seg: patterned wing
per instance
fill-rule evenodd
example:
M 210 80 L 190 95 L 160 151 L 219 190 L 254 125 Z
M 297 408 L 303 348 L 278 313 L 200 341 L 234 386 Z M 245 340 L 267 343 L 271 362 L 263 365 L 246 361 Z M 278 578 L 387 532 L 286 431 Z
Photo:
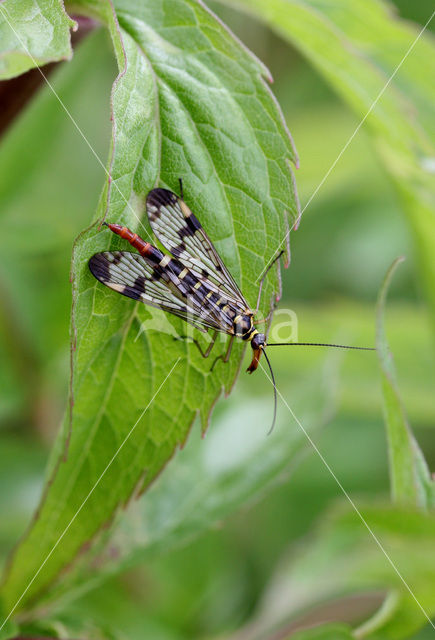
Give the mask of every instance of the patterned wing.
M 203 332 L 210 328 L 226 332 L 226 328 L 221 325 L 200 306 L 194 298 L 183 296 L 171 283 L 161 279 L 155 280 L 155 270 L 141 255 L 126 251 L 99 252 L 89 259 L 89 268 L 95 278 L 108 287 L 126 296 L 171 313 L 187 321 Z
M 149 192 L 147 199 L 147 212 L 151 226 L 155 234 L 165 247 L 174 257 L 178 258 L 188 267 L 216 285 L 229 299 L 235 301 L 245 309 L 250 308 L 234 280 L 219 256 L 215 248 L 196 217 L 182 199 L 172 192 L 161 188 L 157 188 Z

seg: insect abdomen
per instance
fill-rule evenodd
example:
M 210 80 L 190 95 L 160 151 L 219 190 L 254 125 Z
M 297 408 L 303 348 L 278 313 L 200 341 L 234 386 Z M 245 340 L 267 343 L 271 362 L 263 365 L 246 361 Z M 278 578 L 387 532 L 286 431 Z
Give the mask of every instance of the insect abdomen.
M 118 224 L 111 223 L 107 225 L 111 231 L 128 241 L 132 246 L 138 250 L 141 255 L 152 260 L 154 262 L 159 263 L 164 254 L 158 249 L 146 241 L 126 227 Z

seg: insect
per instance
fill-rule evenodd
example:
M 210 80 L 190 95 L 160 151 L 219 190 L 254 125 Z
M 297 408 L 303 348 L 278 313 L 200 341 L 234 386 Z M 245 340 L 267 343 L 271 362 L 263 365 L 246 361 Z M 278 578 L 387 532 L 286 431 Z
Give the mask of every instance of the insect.
M 112 223 L 103 223 L 113 232 L 131 244 L 139 252 L 121 251 L 107 251 L 95 254 L 89 260 L 90 271 L 101 283 L 123 295 L 173 314 L 187 321 L 202 332 L 213 330 L 213 336 L 205 352 L 197 341 L 193 340 L 204 358 L 208 357 L 215 343 L 219 332 L 227 333 L 230 338 L 226 352 L 216 357 L 211 368 L 220 360 L 228 363 L 234 339 L 239 338 L 252 346 L 252 359 L 247 371 L 251 373 L 257 370 L 262 352 L 269 367 L 274 390 L 274 411 L 272 429 L 276 418 L 277 395 L 274 374 L 265 349 L 270 346 L 296 345 L 345 347 L 341 345 L 328 345 L 321 343 L 277 343 L 267 344 L 265 333 L 259 332 L 254 319 L 258 311 L 262 289 L 267 273 L 283 252 L 279 253 L 265 272 L 260 282 L 255 311 L 251 308 L 196 217 L 184 201 L 182 183 L 180 179 L 180 197 L 168 189 L 156 188 L 148 193 L 146 204 L 147 215 L 153 232 L 171 255 L 166 254 L 124 226 Z M 364 347 L 348 347 L 358 349 L 369 349 Z

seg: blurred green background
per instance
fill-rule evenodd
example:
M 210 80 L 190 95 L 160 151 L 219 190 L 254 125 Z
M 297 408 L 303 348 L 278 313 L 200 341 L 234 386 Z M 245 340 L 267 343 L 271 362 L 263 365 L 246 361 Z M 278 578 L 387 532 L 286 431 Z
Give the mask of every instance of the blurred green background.
M 2 563 L 27 524 L 40 496 L 47 456 L 66 403 L 69 371 L 70 258 L 73 239 L 89 222 L 96 206 L 105 174 L 52 95 L 44 87 L 4 138 L 0 150 L 0 174 L 14 177 L 0 184 L 2 223 L 0 247 L 0 510 L 8 516 L 0 521 L 0 558 Z M 386 327 L 396 364 L 400 391 L 411 424 L 431 468 L 435 468 L 433 338 L 415 267 L 411 236 L 392 186 L 363 128 L 304 213 L 299 230 L 291 235 L 292 262 L 283 276 L 283 294 L 280 306 L 297 312 L 299 340 L 374 345 L 374 302 L 385 271 L 396 256 L 406 255 L 390 293 Z M 70 615 L 88 616 L 97 627 L 121 631 L 128 638 L 196 638 L 228 633 L 241 627 L 251 617 L 281 556 L 293 544 L 302 545 L 321 514 L 343 494 L 314 450 L 308 445 L 292 473 L 254 504 L 231 516 L 224 525 L 111 581 L 72 606 Z M 298 53 L 260 24 L 213 3 L 212 8 L 269 67 L 275 80 L 273 87 L 298 150 L 302 167 L 295 174 L 303 207 L 359 122 Z M 346 352 L 339 357 L 334 415 L 314 440 L 345 488 L 352 496 L 389 498 L 388 465 L 377 362 L 373 353 Z M 80 44 L 72 61 L 57 68 L 52 80 L 63 101 L 103 161 L 107 157 L 110 133 L 109 92 L 116 73 L 109 38 L 103 31 L 95 31 Z M 290 405 L 330 356 L 320 350 L 282 348 L 271 352 L 278 387 Z M 242 415 L 252 397 L 260 397 L 272 407 L 272 393 L 261 374 L 251 378 L 242 374 L 230 400 L 219 402 L 211 422 L 227 419 L 227 405 Z M 431 10 L 430 3 L 396 3 L 405 18 L 423 22 Z M 49 117 L 35 129 L 39 110 L 48 110 Z M 414 637 L 422 639 L 432 637 L 430 628 Z M 288 430 L 299 428 L 288 414 Z M 346 618 L 347 604 L 340 613 Z M 65 204 L 65 190 L 71 197 Z

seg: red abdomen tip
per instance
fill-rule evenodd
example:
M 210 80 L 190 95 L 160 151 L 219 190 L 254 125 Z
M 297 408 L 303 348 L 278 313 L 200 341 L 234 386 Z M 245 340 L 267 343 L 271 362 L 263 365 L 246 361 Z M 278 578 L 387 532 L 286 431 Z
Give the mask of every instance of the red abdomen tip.
M 112 223 L 107 223 L 107 225 L 111 231 L 118 235 L 122 238 L 126 240 L 143 255 L 148 255 L 151 249 L 155 249 L 149 243 L 145 241 L 139 236 L 126 227 L 118 224 Z M 159 251 L 156 248 L 155 251 Z
M 107 225 L 111 231 L 119 235 L 121 235 L 122 231 L 124 227 L 121 225 L 113 223 L 108 223 Z

